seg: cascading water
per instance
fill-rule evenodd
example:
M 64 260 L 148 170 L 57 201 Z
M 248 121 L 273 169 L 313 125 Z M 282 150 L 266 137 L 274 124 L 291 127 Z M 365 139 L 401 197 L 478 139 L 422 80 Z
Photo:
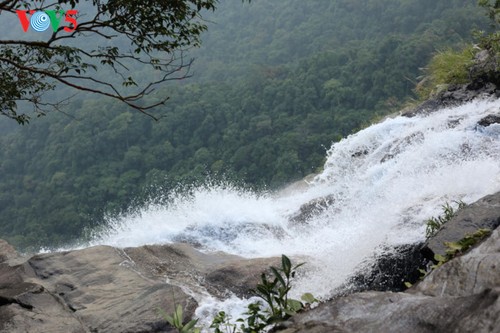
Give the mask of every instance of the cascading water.
M 247 257 L 278 256 L 282 254 L 300 257 L 307 262 L 307 275 L 300 279 L 295 290 L 297 294 L 308 291 L 317 297 L 326 298 L 352 274 L 358 265 L 378 251 L 381 245 L 396 245 L 417 242 L 424 239 L 426 218 L 440 214 L 440 205 L 455 200 L 461 200 L 468 203 L 500 190 L 500 124 L 483 127 L 477 125 L 479 120 L 492 113 L 499 114 L 500 100 L 478 101 L 413 118 L 397 117 L 369 127 L 333 145 L 328 152 L 328 158 L 323 171 L 305 188 L 276 193 L 256 193 L 225 185 L 201 187 L 187 194 L 175 196 L 168 205 L 148 207 L 139 214 L 113 222 L 111 230 L 95 240 L 95 244 L 105 244 L 122 247 L 183 241 L 199 244 L 207 251 L 218 250 Z M 308 213 L 299 218 L 301 206 Z M 201 297 L 208 305 L 212 300 Z

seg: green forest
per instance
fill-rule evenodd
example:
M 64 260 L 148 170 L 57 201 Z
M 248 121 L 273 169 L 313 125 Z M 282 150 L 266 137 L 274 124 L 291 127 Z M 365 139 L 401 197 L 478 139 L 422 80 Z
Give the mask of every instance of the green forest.
M 191 78 L 173 82 L 149 97 L 170 96 L 168 103 L 160 109 L 161 119 L 157 122 L 114 101 L 89 95 L 75 96 L 63 112 L 53 112 L 31 121 L 29 125 L 19 126 L 12 120 L 0 118 L 0 236 L 22 250 L 36 250 L 41 247 L 56 246 L 84 237 L 88 231 L 105 223 L 104 217 L 132 210 L 181 186 L 212 179 L 223 179 L 255 188 L 274 189 L 321 169 L 327 149 L 335 142 L 384 115 L 399 109 L 416 98 L 414 89 L 425 66 L 437 51 L 461 47 L 472 40 L 471 29 L 488 29 L 488 19 L 475 0 L 296 0 L 240 2 L 227 0 L 219 2 L 217 9 L 206 17 L 208 29 L 202 36 L 202 47 L 191 51 L 190 56 L 195 58 Z

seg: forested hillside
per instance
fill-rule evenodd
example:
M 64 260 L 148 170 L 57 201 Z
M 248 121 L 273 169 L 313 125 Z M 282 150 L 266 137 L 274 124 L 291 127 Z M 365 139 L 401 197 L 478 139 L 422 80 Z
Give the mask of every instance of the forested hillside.
M 0 120 L 0 236 L 21 248 L 57 245 L 83 236 L 85 228 L 102 225 L 104 215 L 126 210 L 179 185 L 203 180 L 209 175 L 213 178 L 226 178 L 253 186 L 274 188 L 304 176 L 321 168 L 326 150 L 330 145 L 376 117 L 394 111 L 414 96 L 413 90 L 423 67 L 437 50 L 458 46 L 470 40 L 470 29 L 487 27 L 487 20 L 474 0 L 373 0 L 255 1 L 249 4 L 238 1 L 221 1 L 217 10 L 207 18 L 209 29 L 202 37 L 204 47 L 191 53 L 196 59 L 192 78 L 175 82 L 158 93 L 172 97 L 162 110 L 163 118 L 157 122 L 110 100 L 75 97 L 66 111 L 69 115 L 52 113 L 12 132 L 12 125 Z

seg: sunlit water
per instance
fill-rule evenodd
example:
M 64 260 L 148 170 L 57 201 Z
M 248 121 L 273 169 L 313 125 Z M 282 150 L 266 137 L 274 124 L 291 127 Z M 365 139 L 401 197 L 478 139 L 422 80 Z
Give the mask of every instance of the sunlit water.
M 294 293 L 312 292 L 316 297 L 327 298 L 361 263 L 379 250 L 381 245 L 396 245 L 422 241 L 425 234 L 424 220 L 440 213 L 440 205 L 457 199 L 470 203 L 486 195 L 500 191 L 500 124 L 485 128 L 477 125 L 479 120 L 491 113 L 500 113 L 500 100 L 492 101 L 479 101 L 414 118 L 397 117 L 372 126 L 333 145 L 329 151 L 323 172 L 304 188 L 274 193 L 256 193 L 227 185 L 208 185 L 173 197 L 168 205 L 147 207 L 139 214 L 110 221 L 111 229 L 96 239 L 94 243 L 124 247 L 185 241 L 201 244 L 205 251 L 218 250 L 247 257 L 261 257 L 286 255 L 307 258 L 307 273 L 297 283 Z M 290 223 L 290 217 L 297 213 L 301 205 L 328 195 L 330 203 L 322 212 L 303 223 Z M 206 295 L 197 295 L 201 305 L 197 313 L 201 316 L 210 308 L 235 308 L 236 313 L 244 307 L 243 303 L 235 298 L 220 302 Z

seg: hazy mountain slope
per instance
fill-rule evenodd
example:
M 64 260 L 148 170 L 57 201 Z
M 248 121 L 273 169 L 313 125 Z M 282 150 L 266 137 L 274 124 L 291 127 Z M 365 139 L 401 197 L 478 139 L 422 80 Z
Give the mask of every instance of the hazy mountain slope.
M 301 1 L 295 0 L 266 2 L 257 0 L 247 5 L 235 0 L 222 2 L 218 10 L 209 17 L 209 30 L 203 37 L 205 46 L 189 55 L 197 57 L 193 79 L 177 81 L 157 94 L 172 96 L 164 111 L 164 118 L 156 123 L 111 101 L 94 99 L 90 96 L 76 97 L 67 110 L 74 118 L 59 114 L 52 114 L 40 119 L 12 134 L 0 137 L 0 236 L 21 247 L 59 244 L 83 236 L 85 228 L 102 225 L 104 215 L 139 206 L 150 197 L 156 198 L 176 186 L 202 180 L 209 174 L 254 185 L 275 187 L 308 174 L 323 166 L 325 151 L 331 144 L 376 116 L 398 108 L 411 94 L 419 70 L 436 50 L 469 39 L 468 30 L 487 21 L 472 1 Z

